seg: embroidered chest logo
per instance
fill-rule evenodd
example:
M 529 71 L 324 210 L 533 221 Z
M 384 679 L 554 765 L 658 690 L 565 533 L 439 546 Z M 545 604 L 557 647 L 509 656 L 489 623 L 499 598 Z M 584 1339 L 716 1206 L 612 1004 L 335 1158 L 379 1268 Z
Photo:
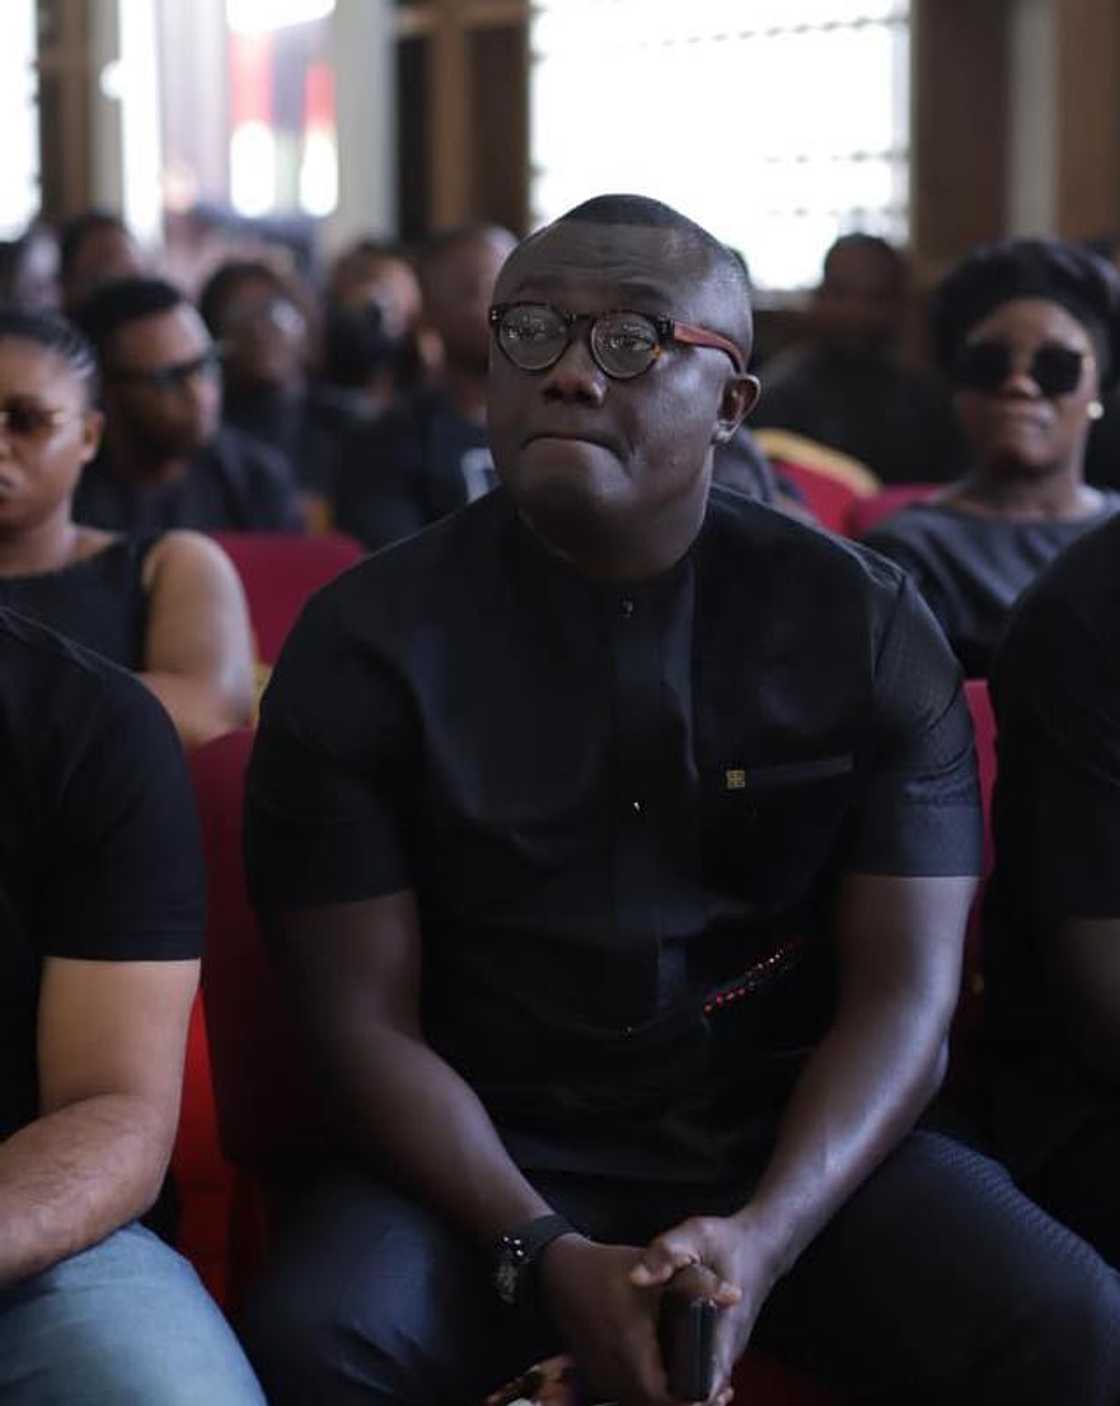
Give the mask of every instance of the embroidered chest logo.
M 743 769 L 733 768 L 725 770 L 725 789 L 729 791 L 747 789 L 747 772 Z

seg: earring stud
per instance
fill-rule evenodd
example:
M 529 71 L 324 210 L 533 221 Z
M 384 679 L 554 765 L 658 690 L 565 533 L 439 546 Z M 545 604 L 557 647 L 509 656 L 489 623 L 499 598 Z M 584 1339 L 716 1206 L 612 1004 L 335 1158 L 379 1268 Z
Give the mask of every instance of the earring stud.
M 1101 401 L 1095 399 L 1088 404 L 1087 411 L 1088 418 L 1095 421 L 1101 419 L 1104 414 L 1104 407 Z

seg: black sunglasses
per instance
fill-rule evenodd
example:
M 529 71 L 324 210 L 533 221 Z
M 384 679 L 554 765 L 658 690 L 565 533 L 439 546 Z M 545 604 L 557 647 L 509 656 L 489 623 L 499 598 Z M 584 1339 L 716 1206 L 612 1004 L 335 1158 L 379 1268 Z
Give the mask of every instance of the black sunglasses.
M 1011 375 L 1015 365 L 1014 349 L 1008 342 L 996 339 L 969 342 L 961 349 L 954 367 L 953 381 L 958 388 L 990 393 L 997 391 Z M 1056 342 L 1044 342 L 1033 352 L 1027 371 L 1043 396 L 1050 398 L 1068 394 L 1076 389 L 1081 382 L 1085 353 Z
M 141 385 L 160 391 L 179 391 L 183 385 L 197 375 L 216 375 L 220 370 L 223 357 L 223 348 L 216 343 L 197 357 L 187 361 L 150 370 L 134 369 L 125 367 L 111 368 L 107 374 L 107 379 L 117 383 Z
M 0 428 L 5 434 L 24 439 L 37 438 L 56 428 L 68 419 L 74 418 L 62 407 L 51 407 L 33 402 L 13 399 L 0 404 Z
M 505 303 L 491 306 L 488 319 L 500 349 L 515 366 L 529 372 L 541 372 L 554 366 L 566 352 L 578 323 L 589 323 L 588 344 L 595 363 L 611 379 L 629 380 L 649 370 L 669 342 L 713 348 L 726 354 L 740 374 L 744 371 L 743 356 L 736 344 L 720 334 L 664 316 L 616 309 L 596 315 L 570 313 L 546 303 Z

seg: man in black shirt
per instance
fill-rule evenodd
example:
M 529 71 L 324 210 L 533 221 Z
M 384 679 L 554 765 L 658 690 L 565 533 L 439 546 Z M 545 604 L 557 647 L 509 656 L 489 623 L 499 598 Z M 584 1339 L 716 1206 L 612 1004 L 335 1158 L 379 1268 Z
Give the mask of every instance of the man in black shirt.
M 988 905 L 987 1025 L 992 1052 L 994 1130 L 999 1150 L 1034 1197 L 1120 1265 L 1120 519 L 1114 519 L 1067 550 L 1024 598 L 997 659 L 992 688 L 999 722 L 999 766 L 994 815 L 997 862 Z
M 237 430 L 220 426 L 221 384 L 219 353 L 197 311 L 174 286 L 159 279 L 129 278 L 104 285 L 83 305 L 77 319 L 99 353 L 106 421 L 101 454 L 85 471 L 74 500 L 74 517 L 84 524 L 140 535 L 181 528 L 211 531 L 299 530 L 294 486 L 282 455 Z
M 422 391 L 342 443 L 335 485 L 335 522 L 372 549 L 406 537 L 489 491 L 496 482 L 486 429 L 486 385 L 489 336 L 486 316 L 497 274 L 515 242 L 507 230 L 490 226 L 468 226 L 438 234 L 421 255 L 419 270 L 424 298 L 424 319 L 439 336 L 444 358 L 439 388 Z
M 901 253 L 879 237 L 856 233 L 840 237 L 825 256 L 821 285 L 814 296 L 811 318 L 813 339 L 776 356 L 765 365 L 765 392 L 755 417 L 756 425 L 786 428 L 858 458 L 885 483 L 944 482 L 959 475 L 967 456 L 947 395 L 927 377 L 904 365 L 896 352 L 905 314 L 907 269 Z
M 136 1221 L 156 1200 L 176 1130 L 187 1024 L 197 984 L 203 903 L 201 864 L 193 805 L 177 738 L 160 705 L 130 676 L 28 621 L 0 608 L 0 1399 L 8 1406 L 55 1402 L 86 1406 L 115 1402 L 263 1404 L 259 1389 L 224 1320 L 184 1260 Z
M 670 1400 L 654 1330 L 660 1291 L 685 1264 L 707 1266 L 720 1310 L 714 1402 L 727 1401 L 732 1363 L 752 1337 L 892 1399 L 1112 1402 L 1120 1385 L 1120 1291 L 1092 1250 L 1029 1207 L 997 1166 L 934 1134 L 907 1134 L 940 1081 L 980 843 L 972 736 L 957 669 L 939 631 L 899 570 L 709 482 L 713 446 L 729 438 L 758 393 L 745 368 L 752 328 L 739 267 L 707 232 L 655 201 L 604 196 L 524 242 L 503 267 L 492 312 L 489 430 L 503 489 L 358 568 L 315 599 L 286 647 L 265 700 L 249 784 L 248 855 L 257 897 L 348 1115 L 355 1161 L 309 1197 L 249 1314 L 248 1337 L 273 1401 L 472 1403 L 539 1353 L 565 1342 L 598 1395 L 647 1406 Z

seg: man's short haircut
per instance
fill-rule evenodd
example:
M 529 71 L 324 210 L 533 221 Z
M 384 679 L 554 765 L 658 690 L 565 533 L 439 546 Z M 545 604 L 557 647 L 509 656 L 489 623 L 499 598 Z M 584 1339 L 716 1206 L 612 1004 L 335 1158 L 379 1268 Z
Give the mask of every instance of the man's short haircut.
M 606 194 L 588 199 L 564 213 L 555 222 L 532 235 L 519 246 L 519 250 L 528 248 L 550 230 L 566 223 L 581 223 L 604 226 L 615 225 L 662 229 L 675 235 L 682 253 L 697 255 L 706 262 L 708 274 L 726 282 L 740 308 L 740 329 L 738 333 L 745 359 L 749 357 L 753 333 L 751 306 L 752 291 L 745 260 L 703 227 L 667 204 L 650 197 L 631 194 Z
M 104 208 L 91 208 L 65 222 L 59 231 L 59 264 L 60 276 L 64 281 L 72 269 L 88 236 L 103 229 L 112 229 L 131 238 L 130 232 L 120 216 Z
M 229 260 L 220 265 L 208 278 L 198 298 L 198 309 L 212 336 L 217 336 L 221 317 L 226 303 L 243 283 L 259 282 L 268 283 L 276 296 L 294 304 L 295 298 L 289 285 L 277 271 L 262 259 Z
M 60 315 L 46 311 L 0 308 L 0 340 L 15 339 L 32 342 L 61 359 L 83 385 L 89 402 L 95 402 L 98 390 L 97 360 L 93 348 L 85 336 L 69 321 Z
M 900 286 L 904 283 L 908 272 L 906 260 L 902 252 L 883 237 L 861 231 L 853 231 L 840 236 L 831 244 L 825 254 L 822 266 L 824 276 L 827 277 L 830 263 L 835 255 L 850 250 L 856 250 L 874 255 L 890 266 L 896 281 Z
M 189 302 L 185 294 L 173 284 L 163 279 L 143 276 L 132 276 L 111 281 L 97 288 L 75 313 L 75 320 L 103 362 L 108 341 L 119 328 L 137 320 L 167 312 Z

